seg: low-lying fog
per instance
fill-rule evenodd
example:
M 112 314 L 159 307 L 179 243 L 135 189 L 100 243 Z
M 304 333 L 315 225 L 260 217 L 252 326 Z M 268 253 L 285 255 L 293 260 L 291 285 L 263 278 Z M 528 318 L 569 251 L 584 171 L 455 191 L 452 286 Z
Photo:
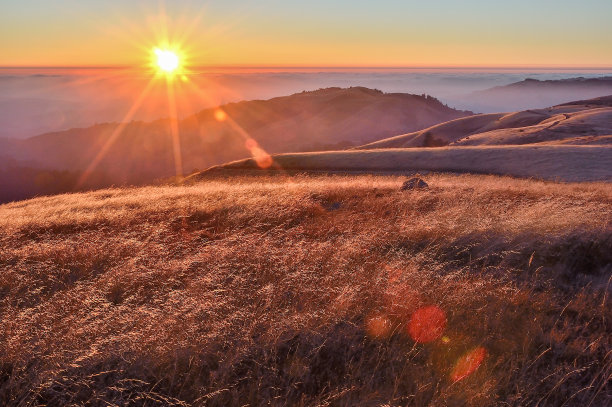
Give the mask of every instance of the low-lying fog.
M 529 78 L 544 80 L 581 77 L 596 78 L 612 74 L 605 71 L 484 70 L 416 69 L 236 69 L 200 71 L 175 80 L 178 117 L 184 117 L 205 108 L 233 101 L 270 98 L 303 91 L 335 86 L 339 87 L 360 86 L 379 89 L 385 92 L 398 92 L 433 95 L 451 107 L 479 112 L 508 111 L 541 107 L 572 100 L 602 96 L 606 91 L 587 87 L 537 92 L 537 96 L 511 97 L 507 95 L 488 92 L 484 95 L 477 92 L 494 87 L 506 85 Z M 78 127 L 87 127 L 97 123 L 122 121 L 151 79 L 146 74 L 113 69 L 0 69 L 0 137 L 24 138 L 48 132 Z M 151 89 L 141 106 L 130 119 L 147 121 L 169 116 L 166 84 L 162 77 L 153 81 Z

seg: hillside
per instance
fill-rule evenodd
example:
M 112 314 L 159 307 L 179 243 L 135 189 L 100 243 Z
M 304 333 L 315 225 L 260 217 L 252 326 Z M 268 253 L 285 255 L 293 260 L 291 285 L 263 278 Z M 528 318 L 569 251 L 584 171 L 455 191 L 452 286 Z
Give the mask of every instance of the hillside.
M 339 149 L 417 129 L 469 114 L 446 107 L 435 98 L 405 94 L 385 94 L 379 91 L 358 87 L 354 88 L 330 88 L 262 101 L 258 100 L 227 104 L 218 109 L 208 109 L 178 122 L 178 143 L 180 147 L 181 169 L 184 174 L 213 165 L 250 156 L 253 146 L 271 153 Z M 70 171 L 64 179 L 79 179 L 81 173 L 87 169 L 99 154 L 103 154 L 86 187 L 150 183 L 160 178 L 170 177 L 176 174 L 173 136 L 169 119 L 151 122 L 132 122 L 125 125 L 113 123 L 46 134 L 24 140 L 5 140 L 7 154 L 15 164 L 0 166 L 0 184 L 10 184 L 23 173 L 29 173 L 38 168 L 44 171 Z M 43 192 L 36 185 L 35 178 L 15 185 L 13 189 L 24 189 L 22 198 Z
M 269 169 L 260 169 L 257 162 L 252 159 L 241 160 L 214 167 L 200 173 L 192 175 L 189 179 L 200 179 L 219 174 L 230 175 L 241 171 L 265 173 L 323 172 L 354 173 L 383 173 L 408 174 L 421 171 L 441 171 L 461 173 L 491 174 L 508 175 L 518 177 L 575 182 L 584 181 L 612 181 L 612 146 L 531 145 L 526 146 L 501 146 L 459 147 L 359 150 L 312 153 L 292 153 L 272 156 L 273 164 Z
M 535 125 L 507 129 L 493 130 L 471 135 L 455 141 L 450 145 L 505 145 L 528 144 L 590 144 L 599 145 L 612 143 L 612 108 L 592 108 L 564 113 L 556 113 L 565 108 L 554 108 L 549 110 L 549 117 Z
M 452 405 L 489 406 L 498 404 L 571 406 L 604 406 L 610 393 L 610 329 L 612 317 L 608 294 L 612 246 L 612 193 L 608 184 L 559 184 L 486 176 L 429 175 L 429 190 L 401 192 L 402 177 L 267 177 L 218 179 L 187 186 L 113 189 L 43 198 L 0 206 L 0 404 L 4 406 L 125 405 L 193 406 L 266 405 Z
M 555 105 L 568 100 L 588 99 L 612 94 L 612 76 L 604 76 L 602 77 L 586 78 L 582 77 L 552 80 L 541 80 L 528 78 L 522 81 L 475 92 L 466 96 L 466 100 L 472 109 L 482 112 L 490 112 L 531 109 Z
M 510 113 L 481 114 L 457 119 L 418 131 L 385 139 L 359 147 L 359 149 L 420 147 L 431 147 L 453 145 L 515 145 L 541 143 L 554 144 L 609 144 L 612 133 L 612 108 L 609 97 L 572 102 L 544 109 L 536 109 Z
M 563 105 L 574 105 L 591 107 L 598 106 L 602 106 L 612 107 L 612 95 L 604 96 L 590 99 L 586 100 L 582 100 L 566 103 Z
M 216 109 L 207 109 L 178 123 L 180 141 L 184 164 L 183 172 L 251 155 L 245 144 L 245 137 L 250 137 L 269 153 L 293 151 L 312 151 L 348 146 L 396 134 L 403 129 L 417 129 L 466 114 L 444 106 L 434 98 L 403 94 L 388 94 L 364 88 L 329 88 L 262 101 L 249 101 L 224 105 L 219 108 L 241 128 L 243 133 L 227 120 L 217 118 Z M 150 123 L 136 122 L 128 124 L 111 147 L 100 165 L 101 169 L 130 174 L 136 178 L 174 175 L 174 169 L 169 120 L 159 120 Z M 33 137 L 17 145 L 23 153 L 17 157 L 27 157 L 42 166 L 55 169 L 84 169 L 118 125 L 114 124 L 103 124 L 84 129 L 75 129 Z M 139 171 L 125 171 L 126 168 Z

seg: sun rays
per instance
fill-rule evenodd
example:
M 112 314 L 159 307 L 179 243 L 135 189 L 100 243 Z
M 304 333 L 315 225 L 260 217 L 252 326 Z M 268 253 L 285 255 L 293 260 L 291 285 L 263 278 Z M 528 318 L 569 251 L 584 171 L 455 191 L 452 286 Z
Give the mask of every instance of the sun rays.
M 149 79 L 139 96 L 131 105 L 119 124 L 106 140 L 79 179 L 76 185 L 77 190 L 82 188 L 95 171 L 116 142 L 122 135 L 139 110 L 147 107 L 150 97 L 165 88 L 163 97 L 168 117 L 168 135 L 171 141 L 175 176 L 178 181 L 182 180 L 185 170 L 183 166 L 184 161 L 181 149 L 181 129 L 180 118 L 201 109 L 205 106 L 219 106 L 224 98 L 201 88 L 198 82 L 210 83 L 210 78 L 200 77 L 198 81 L 190 80 L 191 76 L 200 75 L 192 66 L 196 53 L 188 46 L 189 38 L 203 15 L 203 10 L 188 21 L 182 19 L 180 24 L 171 25 L 172 19 L 166 14 L 164 3 L 160 2 L 159 14 L 147 22 L 154 32 L 154 41 L 146 41 L 141 33 L 137 32 L 133 26 L 128 26 L 130 34 L 128 38 L 143 56 L 149 55 L 148 61 L 129 71 L 136 76 L 148 75 Z M 260 168 L 270 168 L 274 163 L 272 157 L 244 128 L 225 111 L 218 107 L 215 114 L 215 119 L 227 127 L 234 134 L 239 135 L 246 153 L 252 157 Z M 117 73 L 106 73 L 91 80 L 96 81 L 114 77 Z M 217 92 L 222 91 L 223 85 L 217 85 Z M 195 95 L 194 100 L 189 101 L 189 95 Z M 234 99 L 240 95 L 231 95 Z
M 172 141 L 174 162 L 175 166 L 175 174 L 178 180 L 182 179 L 183 172 L 182 157 L 180 143 L 179 127 L 178 122 L 176 102 L 175 89 L 170 79 L 168 77 L 167 80 L 168 109 L 170 118 L 169 120 L 170 126 L 170 133 Z
M 83 173 L 79 179 L 76 186 L 78 188 L 82 187 L 86 181 L 96 168 L 117 139 L 146 99 L 155 81 L 150 80 L 130 109 L 108 138 L 100 150 Z

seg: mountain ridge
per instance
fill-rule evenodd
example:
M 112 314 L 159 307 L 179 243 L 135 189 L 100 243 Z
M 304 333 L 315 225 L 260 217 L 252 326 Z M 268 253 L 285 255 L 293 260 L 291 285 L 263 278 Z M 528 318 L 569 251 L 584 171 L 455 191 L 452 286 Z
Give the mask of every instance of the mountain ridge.
M 167 118 L 149 122 L 109 123 L 43 134 L 22 140 L 4 140 L 5 149 L 16 162 L 0 173 L 0 183 L 7 185 L 3 190 L 27 190 L 29 185 L 37 192 L 36 179 L 15 181 L 15 173 L 28 169 L 27 173 L 36 173 L 33 169 L 70 172 L 70 181 L 60 183 L 64 185 L 80 178 L 85 171 L 92 170 L 96 173 L 87 176 L 99 180 L 94 183 L 85 182 L 80 187 L 97 187 L 115 185 L 137 185 L 149 183 L 176 175 L 174 148 L 180 145 L 181 170 L 183 174 L 237 159 L 250 157 L 254 149 L 259 152 L 273 153 L 343 149 L 411 130 L 415 130 L 453 118 L 466 116 L 473 113 L 450 108 L 431 96 L 395 93 L 387 94 L 378 90 L 361 87 L 344 88 L 334 87 L 263 100 L 237 102 L 203 110 L 177 122 L 178 136 L 174 140 L 172 134 L 172 120 Z M 95 168 L 91 168 L 91 163 L 97 161 Z M 9 199 L 0 195 L 0 201 Z M 32 195 L 18 194 L 24 197 Z
M 612 94 L 612 76 L 603 76 L 601 77 L 579 77 L 560 79 L 548 79 L 544 80 L 529 78 L 517 82 L 473 92 L 465 97 L 471 110 L 487 113 L 499 111 L 513 111 L 540 108 L 544 106 L 555 106 L 567 100 L 590 99 Z

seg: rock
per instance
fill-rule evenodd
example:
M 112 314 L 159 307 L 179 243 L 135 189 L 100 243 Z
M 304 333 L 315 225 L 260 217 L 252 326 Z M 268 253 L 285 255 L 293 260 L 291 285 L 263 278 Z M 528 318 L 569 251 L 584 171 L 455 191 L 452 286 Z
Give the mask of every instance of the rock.
M 337 210 L 341 208 L 341 203 L 339 202 L 334 202 L 326 207 L 327 210 L 329 211 L 333 211 Z
M 417 177 L 408 180 L 404 182 L 401 188 L 402 191 L 409 190 L 420 189 L 424 189 L 429 187 L 427 183 L 422 179 Z

